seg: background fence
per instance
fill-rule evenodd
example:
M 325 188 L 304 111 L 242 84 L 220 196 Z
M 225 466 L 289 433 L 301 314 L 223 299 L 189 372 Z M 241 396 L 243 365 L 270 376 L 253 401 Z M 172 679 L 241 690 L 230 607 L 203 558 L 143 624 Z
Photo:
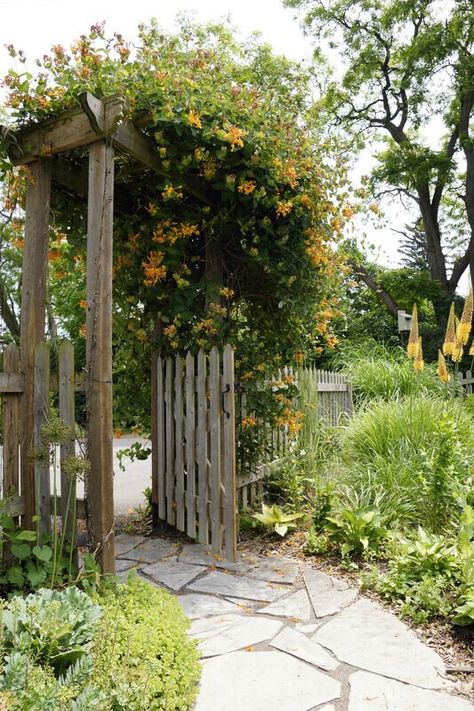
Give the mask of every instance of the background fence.
M 318 369 L 312 365 L 297 369 L 287 367 L 279 371 L 272 382 L 282 382 L 290 377 L 295 384 L 299 394 L 293 404 L 295 408 L 314 408 L 317 418 L 322 425 L 337 426 L 343 417 L 351 416 L 353 411 L 352 388 L 349 378 L 342 373 Z M 240 508 L 255 507 L 261 500 L 263 493 L 263 482 L 271 467 L 286 454 L 295 437 L 290 434 L 288 427 L 269 426 L 257 421 L 257 427 L 263 439 L 258 458 L 249 470 L 237 472 L 238 503 Z M 248 414 L 246 398 L 244 390 L 238 398 L 237 411 L 241 422 Z M 237 425 L 239 431 L 239 421 Z
M 255 505 L 261 492 L 267 467 L 285 454 L 294 438 L 287 426 L 272 427 L 265 423 L 255 423 L 263 437 L 261 451 L 251 470 L 239 471 L 236 455 L 236 447 L 243 419 L 252 414 L 247 411 L 247 395 L 240 386 L 236 397 L 233 348 L 227 345 L 222 352 L 215 346 L 208 355 L 201 349 L 197 355 L 188 352 L 186 356 L 157 357 L 151 369 L 156 379 L 152 397 L 152 499 L 158 518 L 201 543 L 211 546 L 213 551 L 231 560 L 235 558 L 237 534 L 237 505 Z M 332 426 L 338 424 L 343 413 L 352 413 L 351 387 L 347 378 L 341 374 L 309 368 L 298 370 L 284 368 L 275 376 L 275 381 L 305 382 L 305 386 L 314 396 L 318 417 Z
M 66 541 L 75 544 L 77 523 L 72 516 L 72 511 L 76 511 L 76 517 L 85 517 L 85 506 L 81 500 L 79 510 L 76 504 L 76 480 L 63 472 L 63 463 L 68 456 L 75 454 L 75 437 L 60 445 L 59 471 L 61 498 L 51 491 L 50 461 L 48 457 L 33 456 L 43 448 L 42 427 L 50 421 L 50 392 L 56 392 L 59 416 L 64 423 L 74 427 L 75 397 L 74 349 L 71 343 L 64 341 L 59 345 L 57 355 L 58 371 L 51 372 L 52 351 L 47 343 L 41 343 L 36 347 L 34 357 L 34 395 L 33 399 L 34 425 L 33 448 L 29 455 L 34 461 L 34 473 L 36 510 L 40 532 L 51 533 L 51 514 L 55 511 L 63 517 Z M 25 513 L 25 499 L 30 493 L 21 478 L 22 468 L 20 458 L 22 432 L 21 421 L 22 395 L 24 391 L 24 377 L 20 370 L 19 351 L 12 343 L 3 350 L 3 370 L 0 374 L 0 395 L 2 402 L 1 499 L 0 508 L 19 520 Z

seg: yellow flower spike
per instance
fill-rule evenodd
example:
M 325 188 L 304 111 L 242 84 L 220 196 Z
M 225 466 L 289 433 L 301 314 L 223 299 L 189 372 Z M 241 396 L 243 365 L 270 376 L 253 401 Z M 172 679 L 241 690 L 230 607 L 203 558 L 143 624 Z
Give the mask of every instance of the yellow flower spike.
M 454 304 L 452 302 L 449 315 L 447 325 L 444 342 L 442 347 L 442 351 L 444 355 L 452 355 L 455 348 L 456 340 L 456 332 L 455 317 Z
M 458 340 L 464 345 L 466 345 L 470 334 L 472 322 L 474 306 L 474 300 L 472 288 L 471 288 L 467 297 L 466 297 L 463 310 L 457 331 Z
M 418 319 L 417 308 L 416 304 L 413 308 L 411 325 L 407 347 L 407 354 L 409 358 L 416 359 L 419 345 L 419 332 Z
M 414 368 L 420 373 L 424 368 L 423 350 L 422 345 L 422 339 L 419 335 L 416 354 L 414 361 Z
M 474 357 L 474 340 L 473 339 L 468 355 Z
M 438 350 L 438 360 L 437 373 L 440 381 L 445 383 L 449 382 L 450 378 L 445 358 L 441 350 Z
M 462 359 L 464 353 L 464 349 L 462 343 L 456 339 L 451 356 L 452 361 L 455 363 L 459 363 Z

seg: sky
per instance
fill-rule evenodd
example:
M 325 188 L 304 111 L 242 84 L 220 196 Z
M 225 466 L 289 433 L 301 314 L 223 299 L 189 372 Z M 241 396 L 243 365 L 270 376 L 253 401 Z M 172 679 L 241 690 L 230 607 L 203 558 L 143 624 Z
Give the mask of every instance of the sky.
M 132 39 L 135 35 L 138 24 L 154 17 L 167 29 L 172 29 L 177 15 L 183 12 L 191 13 L 200 21 L 214 20 L 229 17 L 239 33 L 244 37 L 255 31 L 260 33 L 262 40 L 271 44 L 275 51 L 297 61 L 311 62 L 312 48 L 310 39 L 305 37 L 294 10 L 284 8 L 281 0 L 166 0 L 137 0 L 125 2 L 118 0 L 6 0 L 0 0 L 0 76 L 4 75 L 13 63 L 4 48 L 4 44 L 12 44 L 25 51 L 27 58 L 32 61 L 47 52 L 54 43 L 67 46 L 81 34 L 87 33 L 92 24 L 105 20 L 109 31 L 122 33 L 127 39 Z M 372 229 L 365 227 L 368 237 L 368 243 L 374 244 L 376 258 L 380 263 L 393 266 L 397 261 L 397 238 L 389 228 Z M 352 174 L 356 182 L 374 163 L 367 151 L 359 160 Z M 388 219 L 400 227 L 399 209 L 393 207 L 388 210 Z

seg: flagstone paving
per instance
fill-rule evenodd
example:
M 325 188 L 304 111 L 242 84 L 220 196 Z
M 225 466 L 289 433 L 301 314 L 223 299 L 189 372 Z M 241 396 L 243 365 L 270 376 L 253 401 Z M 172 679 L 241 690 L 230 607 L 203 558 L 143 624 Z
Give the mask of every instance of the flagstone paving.
M 286 558 L 240 555 L 236 563 L 228 563 L 204 546 L 195 544 L 180 545 L 166 540 L 123 535 L 116 538 L 117 568 L 123 578 L 132 566 L 151 583 L 173 591 L 191 621 L 190 633 L 197 641 L 202 657 L 202 676 L 198 699 L 192 711 L 380 711 L 474 711 L 474 703 L 455 695 L 456 685 L 448 679 L 443 661 L 435 651 L 423 644 L 411 630 L 395 616 L 345 583 L 314 569 L 308 564 Z

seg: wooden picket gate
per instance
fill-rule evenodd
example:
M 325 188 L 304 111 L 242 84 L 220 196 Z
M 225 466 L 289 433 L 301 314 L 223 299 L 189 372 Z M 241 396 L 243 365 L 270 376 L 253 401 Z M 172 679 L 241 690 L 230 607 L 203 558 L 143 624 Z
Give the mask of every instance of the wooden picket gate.
M 195 356 L 189 352 L 184 360 L 180 356 L 164 358 L 158 355 L 156 366 L 156 384 L 153 390 L 152 417 L 152 501 L 158 517 L 201 543 L 211 545 L 213 551 L 231 560 L 235 560 L 237 529 L 235 446 L 234 358 L 232 346 L 226 346 L 221 353 L 215 346 L 208 355 L 202 350 Z
M 243 505 L 256 503 L 266 471 L 266 466 L 285 454 L 292 440 L 286 427 L 263 427 L 270 446 L 265 447 L 265 456 L 249 473 L 236 472 L 236 432 L 242 418 L 246 416 L 245 393 L 240 388 L 236 404 L 233 348 L 227 345 L 222 352 L 215 346 L 208 355 L 201 349 L 197 355 L 188 352 L 185 358 L 179 355 L 167 357 L 157 356 L 152 365 L 152 500 L 155 523 L 160 520 L 204 544 L 210 546 L 215 553 L 224 555 L 228 560 L 235 560 L 238 527 L 237 518 L 238 501 Z M 330 424 L 337 425 L 342 413 L 350 414 L 353 408 L 350 381 L 342 374 L 308 368 L 303 373 L 314 383 L 319 417 Z M 276 377 L 292 376 L 298 384 L 298 372 L 286 367 Z
M 85 517 L 84 501 L 76 502 L 76 482 L 64 473 L 61 465 L 67 457 L 75 453 L 75 438 L 61 445 L 59 468 L 61 497 L 51 490 L 50 469 L 49 459 L 34 460 L 34 492 L 29 489 L 28 482 L 22 481 L 21 451 L 22 439 L 21 408 L 25 379 L 20 369 L 19 351 L 13 343 L 3 350 L 3 370 L 0 374 L 0 394 L 2 402 L 2 426 L 1 487 L 0 508 L 19 520 L 27 512 L 27 500 L 33 501 L 36 514 L 39 518 L 39 529 L 48 534 L 51 530 L 51 518 L 54 511 L 62 517 L 66 540 L 75 546 L 77 521 L 72 518 L 72 511 L 76 511 L 76 517 Z M 50 392 L 58 392 L 59 415 L 64 424 L 75 425 L 75 389 L 84 387 L 75 381 L 74 366 L 74 350 L 71 342 L 63 341 L 58 347 L 58 372 L 50 373 L 51 354 L 49 344 L 39 342 L 34 351 L 34 386 L 33 403 L 34 419 L 33 448 L 42 448 L 42 426 L 48 422 L 50 417 Z

